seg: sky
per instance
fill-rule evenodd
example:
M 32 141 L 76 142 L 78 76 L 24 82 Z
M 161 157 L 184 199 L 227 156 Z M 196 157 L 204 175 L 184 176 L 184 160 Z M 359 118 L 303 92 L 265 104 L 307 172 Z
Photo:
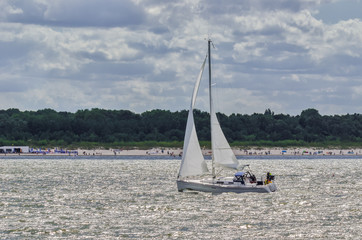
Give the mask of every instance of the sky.
M 309 108 L 315 108 L 323 115 L 336 115 L 362 113 L 362 10 L 362 0 L 245 0 L 241 1 L 229 0 L 219 1 L 211 0 L 33 0 L 0 0 L 0 109 L 17 108 L 23 111 L 49 108 L 59 111 L 75 112 L 79 110 L 96 108 L 129 110 L 136 113 L 159 109 L 177 111 L 189 108 L 193 88 L 207 50 L 207 38 L 212 39 L 214 46 L 212 50 L 212 70 L 214 99 L 216 111 L 227 114 L 238 113 L 242 114 L 263 113 L 267 108 L 276 113 L 296 115 Z M 195 107 L 204 111 L 208 110 L 207 72 L 205 71 Z

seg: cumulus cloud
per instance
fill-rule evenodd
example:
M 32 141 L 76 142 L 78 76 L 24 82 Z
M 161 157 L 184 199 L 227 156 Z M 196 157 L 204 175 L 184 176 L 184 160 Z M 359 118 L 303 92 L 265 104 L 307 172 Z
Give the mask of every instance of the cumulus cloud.
M 358 103 L 362 98 L 359 94 L 361 73 L 362 48 L 360 44 L 362 37 L 362 21 L 359 17 L 334 19 L 333 23 L 328 22 L 322 13 L 340 4 L 339 0 L 299 0 L 295 1 L 279 0 L 274 1 L 262 0 L 230 1 L 200 0 L 196 1 L 94 0 L 43 0 L 15 1 L 6 0 L 0 2 L 0 92 L 1 108 L 39 109 L 46 108 L 70 111 L 95 107 L 110 109 L 127 109 L 137 112 L 141 112 L 156 108 L 175 110 L 187 109 L 193 85 L 206 52 L 206 38 L 211 37 L 215 46 L 213 50 L 213 80 L 222 93 L 218 94 L 223 102 L 217 110 L 229 114 L 235 112 L 245 113 L 262 112 L 269 107 L 275 112 L 299 114 L 304 108 L 317 107 L 322 114 L 353 113 L 362 111 Z M 207 111 L 207 83 L 202 83 L 197 107 Z M 355 8 L 362 5 L 361 1 L 353 0 Z
M 6 21 L 28 24 L 34 24 L 55 26 L 70 27 L 129 27 L 141 24 L 145 21 L 143 10 L 131 1 L 127 0 L 117 1 L 119 0 L 105 0 L 101 1 L 97 0 L 55 0 L 51 1 L 37 0 L 30 0 L 26 1 L 8 1 L 2 4 L 7 7 L 4 8 L 1 14 Z

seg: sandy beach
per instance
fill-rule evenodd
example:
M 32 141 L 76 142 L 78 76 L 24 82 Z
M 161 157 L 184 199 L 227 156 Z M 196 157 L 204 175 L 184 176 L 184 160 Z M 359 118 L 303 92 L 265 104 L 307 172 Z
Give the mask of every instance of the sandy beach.
M 68 150 L 64 150 L 60 151 L 56 149 L 49 149 L 45 151 L 35 152 L 31 153 L 1 154 L 0 155 L 15 155 L 30 156 L 34 155 L 57 156 L 77 155 L 80 156 L 145 156 L 150 155 L 157 156 L 182 156 L 182 149 L 178 148 L 177 149 L 161 148 L 153 148 L 146 150 L 134 149 L 130 150 L 114 149 L 98 149 L 88 150 L 82 149 Z M 362 155 L 362 149 L 358 148 L 352 149 L 329 149 L 307 148 L 252 148 L 250 149 L 233 149 L 236 156 L 255 155 L 277 155 L 281 156 L 286 155 L 286 156 L 295 155 Z M 205 155 L 211 155 L 211 150 L 207 149 L 201 151 Z
M 252 148 L 250 149 L 233 149 L 234 153 L 238 156 L 247 155 L 362 155 L 362 149 L 325 149 L 303 148 Z M 121 150 L 117 149 L 101 150 L 84 150 L 78 149 L 78 154 L 81 155 L 126 155 L 136 156 L 155 155 L 161 155 L 182 156 L 182 149 L 168 149 L 154 148 L 147 150 L 139 150 L 135 149 L 133 150 Z M 211 150 L 207 149 L 202 151 L 204 155 L 211 155 Z

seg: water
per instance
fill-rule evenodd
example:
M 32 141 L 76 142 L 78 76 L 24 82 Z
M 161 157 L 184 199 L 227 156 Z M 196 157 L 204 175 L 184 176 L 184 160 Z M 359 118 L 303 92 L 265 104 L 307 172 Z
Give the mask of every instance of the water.
M 254 193 L 213 195 L 208 193 L 177 193 L 175 179 L 180 163 L 179 159 L 144 158 L 140 159 L 107 157 L 86 158 L 14 157 L 2 157 L 0 161 L 0 239 L 359 239 L 362 227 L 361 220 L 361 189 L 362 161 L 357 158 L 340 158 L 280 159 L 276 157 L 267 159 L 242 159 L 242 163 L 250 163 L 257 177 L 269 171 L 275 175 L 279 191 L 271 194 L 260 194 Z

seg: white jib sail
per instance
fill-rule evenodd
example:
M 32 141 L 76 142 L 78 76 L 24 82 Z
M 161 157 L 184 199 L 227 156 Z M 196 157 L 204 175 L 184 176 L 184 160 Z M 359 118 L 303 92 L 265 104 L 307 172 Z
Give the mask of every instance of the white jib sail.
M 179 178 L 190 176 L 201 175 L 207 173 L 208 169 L 201 150 L 197 135 L 194 121 L 193 112 L 197 94 L 202 76 L 207 56 L 206 56 L 202 66 L 197 80 L 195 84 L 190 106 L 185 134 L 182 159 L 181 165 L 178 177 Z
M 211 113 L 211 126 L 212 124 L 211 130 L 212 148 L 214 160 L 215 164 L 216 164 L 223 167 L 235 169 L 238 169 L 239 163 L 224 135 L 218 120 L 215 112 L 212 106 L 210 115 Z

